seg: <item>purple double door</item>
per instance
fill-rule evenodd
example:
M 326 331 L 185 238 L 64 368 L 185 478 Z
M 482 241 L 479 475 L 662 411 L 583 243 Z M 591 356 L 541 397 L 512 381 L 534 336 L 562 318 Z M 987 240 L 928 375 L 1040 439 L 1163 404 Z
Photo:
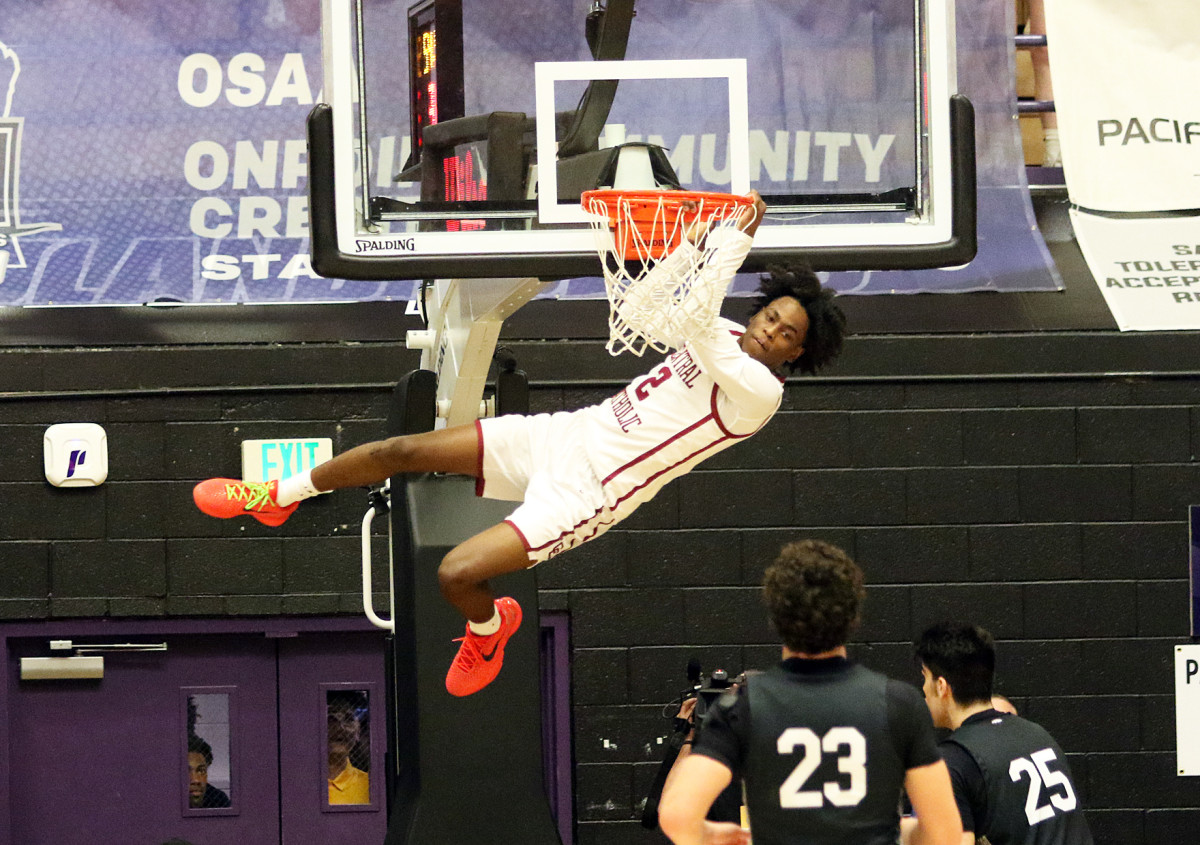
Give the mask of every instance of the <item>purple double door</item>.
M 48 655 L 48 636 L 7 636 L 5 689 L 0 697 L 0 740 L 7 733 L 7 813 L 0 812 L 0 845 L 159 845 L 176 839 L 194 845 L 271 845 L 325 845 L 330 842 L 383 843 L 386 830 L 385 768 L 384 641 L 374 631 L 155 634 L 140 630 L 126 636 L 110 633 L 74 637 L 74 644 L 121 641 L 168 644 L 166 651 L 106 653 L 102 680 L 20 680 L 20 657 Z M 336 789 L 328 785 L 332 766 L 344 772 Z

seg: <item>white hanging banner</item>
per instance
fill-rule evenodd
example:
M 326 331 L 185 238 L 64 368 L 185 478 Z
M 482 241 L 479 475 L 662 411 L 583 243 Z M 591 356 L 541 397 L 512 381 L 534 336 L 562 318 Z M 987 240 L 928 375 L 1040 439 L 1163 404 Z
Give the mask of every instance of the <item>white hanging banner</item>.
M 1200 328 L 1200 216 L 1115 219 L 1071 209 L 1071 218 L 1082 252 L 1121 330 L 1187 330 Z
M 1200 775 L 1200 645 L 1175 645 L 1175 692 L 1177 739 L 1177 771 L 1179 776 L 1191 776 Z
M 1128 212 L 1200 209 L 1200 41 L 1200 3 L 1195 0 L 1154 0 L 1148 3 L 1125 0 L 1045 0 L 1049 56 L 1065 177 L 1072 202 L 1087 209 Z

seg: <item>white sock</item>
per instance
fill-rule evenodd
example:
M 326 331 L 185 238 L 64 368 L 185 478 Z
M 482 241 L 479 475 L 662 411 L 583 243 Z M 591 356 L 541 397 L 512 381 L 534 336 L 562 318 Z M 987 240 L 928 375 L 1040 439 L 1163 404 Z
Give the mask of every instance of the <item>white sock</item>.
M 1049 128 L 1044 130 L 1043 137 L 1044 145 L 1043 166 L 1061 166 L 1061 155 L 1059 137 L 1059 133 L 1057 128 Z
M 284 507 L 298 501 L 317 495 L 320 491 L 316 489 L 311 480 L 311 470 L 307 470 L 300 473 L 281 480 L 277 487 L 276 501 L 279 506 Z
M 472 633 L 481 636 L 487 636 L 495 633 L 500 630 L 501 622 L 501 617 L 498 608 L 495 608 L 492 617 L 486 622 L 480 623 L 469 621 L 468 625 Z

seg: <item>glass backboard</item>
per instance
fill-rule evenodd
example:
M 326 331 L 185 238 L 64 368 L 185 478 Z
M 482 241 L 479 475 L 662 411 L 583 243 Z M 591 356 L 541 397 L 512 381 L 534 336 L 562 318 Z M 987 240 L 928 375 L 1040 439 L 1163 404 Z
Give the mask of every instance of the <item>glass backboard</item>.
M 895 0 L 874 4 L 871 14 L 837 15 L 819 0 L 591 0 L 322 0 L 324 92 L 308 123 L 313 265 L 324 276 L 357 279 L 598 276 L 599 260 L 578 195 L 610 180 L 616 149 L 625 142 L 649 143 L 662 151 L 664 187 L 764 195 L 769 209 L 744 270 L 755 270 L 787 257 L 802 257 L 817 269 L 904 269 L 964 264 L 975 252 L 974 140 L 971 104 L 956 94 L 953 0 Z

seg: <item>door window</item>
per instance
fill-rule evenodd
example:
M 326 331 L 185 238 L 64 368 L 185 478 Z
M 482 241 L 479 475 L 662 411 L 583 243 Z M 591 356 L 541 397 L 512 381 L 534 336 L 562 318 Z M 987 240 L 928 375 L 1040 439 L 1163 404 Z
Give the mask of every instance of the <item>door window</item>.
M 185 815 L 236 815 L 237 811 L 234 777 L 233 743 L 231 727 L 232 692 L 224 689 L 183 688 L 182 692 L 185 704 L 184 758 L 187 776 L 183 803 Z
M 327 811 L 373 809 L 372 793 L 371 690 L 367 687 L 339 687 L 325 688 L 324 702 L 325 716 L 325 746 L 324 773 L 327 783 Z

